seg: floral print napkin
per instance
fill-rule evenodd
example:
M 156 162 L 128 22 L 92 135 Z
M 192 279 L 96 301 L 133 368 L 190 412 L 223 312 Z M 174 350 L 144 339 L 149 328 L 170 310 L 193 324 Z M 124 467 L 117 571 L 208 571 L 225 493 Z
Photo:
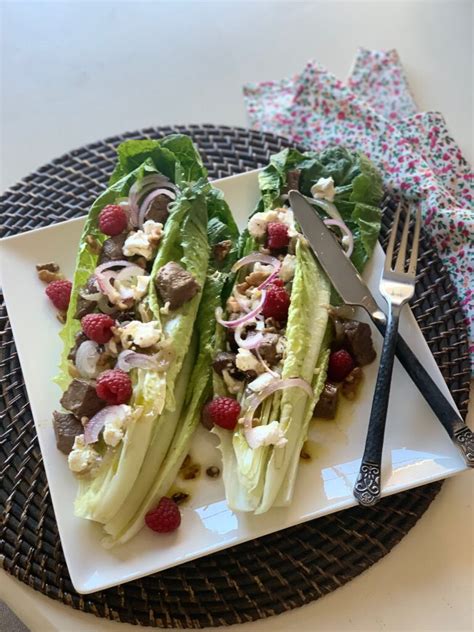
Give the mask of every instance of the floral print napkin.
M 343 144 L 351 149 L 361 150 L 375 162 L 382 172 L 387 189 L 420 204 L 426 228 L 432 237 L 433 245 L 438 251 L 454 282 L 469 325 L 471 361 L 474 370 L 474 252 L 473 173 L 456 143 L 449 134 L 443 116 L 436 112 L 419 112 L 412 96 L 396 50 L 387 52 L 360 49 L 348 81 L 344 84 L 315 62 L 309 62 L 302 73 L 293 78 L 245 85 L 243 93 L 252 128 L 286 136 L 296 143 L 318 150 L 333 144 Z

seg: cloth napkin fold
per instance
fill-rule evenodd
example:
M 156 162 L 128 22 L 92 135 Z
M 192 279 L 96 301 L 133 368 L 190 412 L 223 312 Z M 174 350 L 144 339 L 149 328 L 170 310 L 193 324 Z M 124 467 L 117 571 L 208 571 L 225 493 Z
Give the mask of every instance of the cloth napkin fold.
M 295 143 L 307 145 L 309 149 L 320 150 L 329 145 L 342 144 L 351 149 L 363 151 L 381 170 L 387 190 L 420 204 L 425 226 L 455 285 L 469 327 L 471 366 L 474 371 L 474 239 L 473 186 L 474 174 L 448 130 L 443 116 L 437 112 L 419 112 L 410 90 L 397 52 L 359 49 L 346 85 L 314 61 L 309 62 L 301 73 L 292 78 L 245 85 L 244 98 L 252 128 L 285 136 Z

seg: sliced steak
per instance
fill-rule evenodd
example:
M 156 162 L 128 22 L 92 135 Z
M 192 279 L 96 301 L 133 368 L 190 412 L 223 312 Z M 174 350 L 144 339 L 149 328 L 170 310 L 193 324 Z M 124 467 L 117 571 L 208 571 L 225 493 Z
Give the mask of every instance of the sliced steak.
M 164 303 L 169 302 L 171 311 L 176 309 L 194 297 L 199 292 L 201 288 L 192 275 L 176 262 L 170 262 L 161 267 L 156 276 L 155 282 L 159 295 Z
M 90 419 L 93 416 L 107 404 L 96 395 L 95 386 L 88 381 L 83 379 L 73 379 L 67 390 L 64 393 L 60 401 L 61 405 L 68 410 L 81 420 L 84 416 Z
M 123 246 L 127 237 L 127 233 L 125 232 L 113 237 L 110 237 L 104 241 L 100 255 L 98 261 L 98 265 L 108 262 L 117 260 L 124 259 L 123 250 L 122 252 Z
M 83 297 L 79 294 L 77 298 L 76 311 L 73 317 L 79 320 L 84 316 L 94 311 L 98 302 L 89 300 Z M 93 294 L 98 292 L 98 289 L 96 285 L 96 280 L 94 275 L 91 275 L 86 283 L 80 291 L 81 293 L 86 294 Z
M 152 220 L 156 222 L 159 222 L 164 225 L 169 215 L 168 206 L 171 200 L 167 195 L 162 194 L 154 198 L 147 211 L 145 217 L 146 220 Z
M 74 443 L 75 437 L 83 433 L 84 429 L 79 420 L 73 414 L 54 411 L 53 414 L 53 423 L 57 448 L 62 452 L 67 455 L 71 452 Z
M 338 402 L 340 385 L 337 385 L 327 381 L 314 410 L 314 416 L 325 419 L 334 419 L 336 415 Z
M 76 334 L 74 344 L 70 351 L 68 355 L 68 359 L 75 363 L 77 351 L 80 345 L 84 342 L 88 340 L 87 336 L 81 331 Z
M 263 340 L 258 349 L 261 356 L 265 363 L 271 366 L 275 365 L 281 358 L 281 354 L 277 353 L 277 345 L 279 340 L 279 336 L 274 333 L 265 333 L 263 336 Z
M 372 362 L 376 358 L 376 353 L 373 345 L 370 326 L 368 324 L 353 320 L 343 321 L 344 331 L 344 345 L 359 366 L 363 366 Z

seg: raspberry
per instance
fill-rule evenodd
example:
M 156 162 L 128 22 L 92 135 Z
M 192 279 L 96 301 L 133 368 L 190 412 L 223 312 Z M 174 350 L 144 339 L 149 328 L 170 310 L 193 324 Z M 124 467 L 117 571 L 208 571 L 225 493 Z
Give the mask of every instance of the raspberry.
M 112 337 L 112 333 L 111 328 L 114 326 L 115 322 L 110 316 L 100 313 L 92 313 L 84 316 L 81 321 L 82 330 L 89 339 L 100 344 L 106 344 Z
M 273 317 L 276 321 L 286 321 L 290 304 L 290 298 L 280 279 L 280 282 L 272 282 L 267 288 L 267 294 L 262 308 L 262 312 L 265 318 Z
M 118 405 L 126 403 L 130 399 L 132 392 L 132 384 L 129 375 L 123 371 L 118 369 L 111 369 L 100 374 L 96 383 L 96 392 L 99 398 L 104 400 L 111 405 Z
M 177 529 L 181 523 L 181 515 L 177 504 L 171 499 L 167 497 L 162 497 L 159 502 L 156 508 L 149 511 L 145 516 L 145 522 L 148 527 L 154 531 L 160 533 L 168 533 Z
M 203 420 L 209 419 L 213 424 L 232 431 L 236 426 L 240 414 L 241 408 L 239 404 L 235 399 L 228 397 L 218 397 L 209 402 L 205 407 L 203 411 Z
M 69 305 L 72 287 L 72 283 L 67 280 L 57 280 L 47 284 L 45 291 L 47 296 L 58 310 L 67 310 Z
M 340 382 L 344 380 L 354 368 L 354 362 L 352 356 L 344 349 L 342 349 L 331 353 L 328 366 L 328 377 L 331 381 Z
M 128 222 L 127 216 L 123 208 L 117 205 L 106 205 L 101 211 L 99 215 L 99 227 L 102 232 L 110 236 L 115 236 L 121 233 L 126 229 Z
M 267 246 L 269 249 L 276 250 L 282 249 L 287 247 L 289 243 L 288 226 L 285 224 L 278 222 L 269 222 L 267 226 Z

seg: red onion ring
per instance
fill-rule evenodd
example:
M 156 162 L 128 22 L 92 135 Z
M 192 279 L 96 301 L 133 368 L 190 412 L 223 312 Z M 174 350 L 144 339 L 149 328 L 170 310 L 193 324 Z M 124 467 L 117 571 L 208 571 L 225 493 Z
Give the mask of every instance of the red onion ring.
M 247 405 L 247 409 L 243 418 L 243 424 L 245 429 L 251 428 L 254 414 L 259 405 L 270 395 L 279 390 L 282 390 L 288 388 L 300 388 L 305 391 L 308 397 L 313 397 L 314 394 L 310 384 L 301 378 L 285 378 L 287 379 L 276 380 L 267 386 L 258 394 L 252 396 L 249 400 Z
M 324 219 L 323 221 L 325 225 L 330 226 L 335 226 L 339 228 L 345 235 L 348 239 L 348 244 L 347 249 L 343 249 L 347 257 L 350 258 L 353 252 L 354 242 L 352 233 L 347 226 L 342 220 L 330 219 Z
M 142 229 L 146 213 L 151 203 L 154 199 L 160 195 L 165 195 L 173 201 L 176 199 L 176 194 L 172 191 L 168 189 L 163 188 L 159 188 L 154 190 L 146 196 L 144 200 L 141 204 L 139 208 L 138 221 L 138 227 Z
M 136 276 L 141 276 L 146 275 L 146 271 L 138 265 L 133 265 L 127 267 L 123 269 L 117 274 L 116 279 L 117 281 L 124 282 Z M 134 293 L 133 289 L 129 288 L 121 287 L 118 291 L 119 295 L 124 299 L 134 298 Z
M 131 350 L 124 350 L 119 355 L 117 359 L 116 368 L 120 369 L 128 373 L 133 368 L 140 368 L 154 370 L 158 370 L 158 364 L 156 359 L 156 355 L 148 355 L 135 352 Z
M 259 314 L 262 308 L 266 298 L 266 291 L 262 289 L 260 301 L 257 306 L 251 310 L 243 316 L 235 320 L 227 321 L 222 319 L 222 315 L 223 311 L 221 307 L 218 307 L 215 312 L 215 316 L 218 323 L 227 328 L 236 328 L 252 319 Z
M 137 182 L 135 182 L 130 189 L 128 199 L 130 211 L 130 220 L 133 226 L 137 226 L 139 219 L 139 198 L 145 194 L 158 187 L 167 187 L 175 191 L 179 189 L 165 176 L 161 174 L 152 174 Z
M 261 290 L 269 284 L 277 275 L 281 267 L 281 262 L 276 258 L 270 255 L 266 255 L 261 253 L 252 253 L 237 261 L 232 267 L 231 271 L 236 272 L 246 265 L 257 262 L 270 265 L 274 268 L 274 271 L 259 285 L 257 289 Z
M 108 419 L 114 417 L 119 416 L 123 418 L 125 414 L 122 404 L 115 406 L 107 406 L 93 416 L 84 427 L 84 441 L 86 444 L 95 443 L 98 439 L 100 433 Z
M 96 280 L 101 291 L 107 295 L 110 300 L 116 299 L 119 295 L 117 291 L 113 287 L 110 282 L 111 279 L 118 275 L 117 271 L 106 273 L 105 271 L 111 268 L 118 267 L 124 268 L 129 267 L 139 267 L 134 264 L 125 260 L 118 260 L 104 263 L 98 266 L 95 271 Z
M 241 336 L 242 330 L 241 326 L 235 330 L 234 337 L 236 342 L 239 347 L 247 350 L 256 349 L 262 343 L 263 339 L 263 334 L 259 332 L 251 334 L 244 339 L 243 340 Z
M 91 340 L 86 340 L 78 347 L 75 359 L 75 364 L 81 376 L 90 379 L 95 377 L 97 373 L 97 362 L 100 356 L 99 345 L 95 342 Z

